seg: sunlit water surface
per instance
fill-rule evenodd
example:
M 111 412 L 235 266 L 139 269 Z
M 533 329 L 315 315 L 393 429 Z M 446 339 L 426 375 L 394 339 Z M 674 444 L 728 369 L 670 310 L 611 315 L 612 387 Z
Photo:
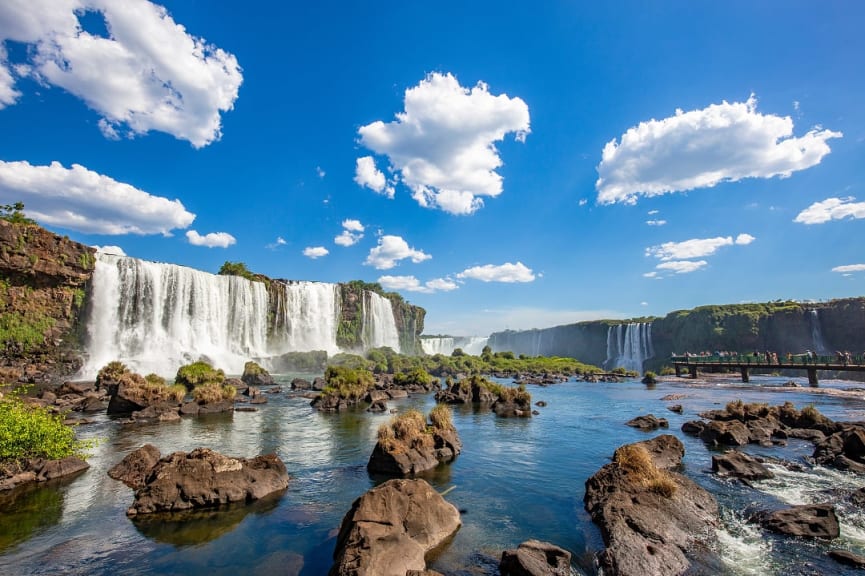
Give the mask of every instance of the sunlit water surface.
M 145 426 L 123 426 L 105 416 L 78 430 L 81 437 L 101 439 L 89 459 L 92 468 L 78 477 L 55 485 L 0 494 L 0 574 L 259 574 L 322 575 L 331 567 L 336 532 L 352 501 L 383 479 L 369 477 L 366 466 L 378 428 L 391 416 L 360 411 L 325 415 L 311 409 L 308 399 L 282 392 L 268 395 L 269 402 L 256 412 L 239 412 Z M 811 403 L 832 419 L 865 420 L 865 392 L 842 397 L 780 387 L 788 378 L 754 378 L 748 386 L 731 379 L 698 384 L 683 380 L 660 383 L 651 390 L 638 382 L 599 384 L 573 382 L 547 387 L 530 387 L 534 400 L 547 402 L 531 419 L 506 419 L 470 408 L 454 409 L 454 421 L 463 442 L 463 453 L 453 462 L 425 477 L 462 512 L 462 527 L 448 548 L 430 562 L 430 567 L 448 575 L 495 574 L 500 552 L 530 538 L 552 542 L 572 552 L 575 574 L 596 574 L 593 557 L 602 546 L 601 536 L 583 508 L 584 482 L 610 458 L 616 446 L 654 436 L 623 425 L 632 417 L 650 412 L 670 419 L 670 431 L 686 443 L 685 473 L 715 494 L 721 504 L 724 523 L 718 545 L 728 574 L 854 574 L 825 556 L 830 546 L 865 554 L 865 515 L 841 500 L 865 481 L 853 475 L 817 467 L 796 473 L 775 465 L 776 478 L 748 486 L 715 477 L 710 471 L 711 453 L 700 441 L 680 433 L 681 424 L 737 398 L 778 404 L 788 400 L 800 407 Z M 180 519 L 158 517 L 133 522 L 124 514 L 134 498 L 132 490 L 108 477 L 105 471 L 144 442 L 156 445 L 163 453 L 205 446 L 229 455 L 248 457 L 274 451 L 284 460 L 291 478 L 288 490 L 277 498 Z M 822 501 L 839 502 L 842 537 L 831 544 L 797 541 L 770 535 L 745 522 L 748 510 Z M 807 442 L 793 441 L 785 448 L 746 448 L 753 453 L 801 462 L 814 450 Z M 426 412 L 435 404 L 431 394 L 388 403 L 399 412 L 413 406 Z M 861 383 L 823 382 L 820 386 L 852 390 Z M 672 403 L 684 404 L 682 416 L 665 409 Z M 660 400 L 670 393 L 686 395 L 674 402 Z M 281 377 L 285 391 L 292 376 Z

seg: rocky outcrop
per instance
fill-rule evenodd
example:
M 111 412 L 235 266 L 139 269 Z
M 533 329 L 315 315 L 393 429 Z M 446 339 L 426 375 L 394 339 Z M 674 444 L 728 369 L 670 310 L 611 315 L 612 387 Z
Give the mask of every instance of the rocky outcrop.
M 450 411 L 445 405 L 439 405 L 429 414 L 432 424 L 428 425 L 421 412 L 412 410 L 396 416 L 390 423 L 381 427 L 378 434 L 378 440 L 369 459 L 367 467 L 370 473 L 392 476 L 405 476 L 418 474 L 437 467 L 441 463 L 453 461 L 461 451 L 462 445 L 456 430 L 452 425 Z
M 664 418 L 658 418 L 651 414 L 636 417 L 627 422 L 626 425 L 645 431 L 653 431 L 659 428 L 668 428 L 669 424 L 668 420 Z
M 530 540 L 520 544 L 517 549 L 504 551 L 499 566 L 501 576 L 570 576 L 572 572 L 570 566 L 571 554 L 567 551 L 552 544 L 535 540 Z
M 140 448 L 130 453 L 120 462 L 107 471 L 108 476 L 116 480 L 121 481 L 129 487 L 137 490 L 143 487 L 146 483 L 147 476 L 158 462 L 161 455 L 159 449 L 149 443 Z
M 39 458 L 22 459 L 17 461 L 0 463 L 0 491 L 13 489 L 21 485 L 33 482 L 43 482 L 73 475 L 89 469 L 89 464 L 77 457 L 71 456 L 63 459 L 50 460 Z
M 830 504 L 814 504 L 797 506 L 772 512 L 757 515 L 756 520 L 767 529 L 777 533 L 797 537 L 823 539 L 833 539 L 841 535 L 837 516 L 834 507 Z
M 81 341 L 85 333 L 82 320 L 87 291 L 94 267 L 94 249 L 54 234 L 36 225 L 15 224 L 0 219 L 0 382 L 59 383 L 79 370 L 82 364 Z
M 733 450 L 727 452 L 722 455 L 712 455 L 712 470 L 722 476 L 729 476 L 749 481 L 773 478 L 774 474 L 755 458 L 749 455 L 738 451 Z
M 161 512 L 169 512 L 211 507 L 237 502 L 249 502 L 283 490 L 287 487 L 289 478 L 284 463 L 274 454 L 264 455 L 249 459 L 228 457 L 206 448 L 198 448 L 189 453 L 176 452 L 162 458 L 147 472 L 144 485 L 136 491 L 133 504 L 127 511 L 128 516 Z
M 274 384 L 274 380 L 268 371 L 255 362 L 250 361 L 245 363 L 244 371 L 241 377 L 242 382 L 249 387 L 253 387 L 270 386 Z
M 426 571 L 426 555 L 445 544 L 461 526 L 459 512 L 424 480 L 393 479 L 372 489 L 356 500 L 342 521 L 334 554 L 334 563 L 328 576 L 404 576 L 411 571 Z
M 717 502 L 711 495 L 691 480 L 673 470 L 680 466 L 685 447 L 677 438 L 664 434 L 651 440 L 621 447 L 616 452 L 613 462 L 604 466 L 586 482 L 585 507 L 601 530 L 606 547 L 597 560 L 605 573 L 630 576 L 681 574 L 693 569 L 698 574 L 702 565 L 713 563 L 709 550 L 719 523 Z

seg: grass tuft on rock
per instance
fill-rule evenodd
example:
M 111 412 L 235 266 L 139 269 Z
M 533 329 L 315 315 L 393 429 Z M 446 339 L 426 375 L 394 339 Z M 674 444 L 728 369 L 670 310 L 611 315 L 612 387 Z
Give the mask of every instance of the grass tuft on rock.
M 650 453 L 645 447 L 639 444 L 629 444 L 618 448 L 614 453 L 613 460 L 626 474 L 628 478 L 636 484 L 644 487 L 650 491 L 667 498 L 673 497 L 678 486 L 673 476 L 667 471 L 659 468 L 655 465 Z

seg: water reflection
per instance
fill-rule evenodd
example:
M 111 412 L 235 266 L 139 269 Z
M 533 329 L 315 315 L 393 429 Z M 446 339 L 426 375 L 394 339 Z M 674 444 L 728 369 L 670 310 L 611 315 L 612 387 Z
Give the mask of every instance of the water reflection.
M 170 544 L 177 547 L 194 546 L 214 540 L 231 532 L 250 514 L 264 515 L 273 511 L 277 506 L 284 491 L 250 504 L 241 503 L 212 509 L 159 514 L 152 514 L 137 516 L 131 520 L 136 529 L 144 536 L 158 542 Z
M 52 485 L 32 485 L 24 486 L 8 491 L 0 491 L 0 552 L 30 538 L 51 526 L 59 523 L 62 517 L 64 497 L 59 488 L 63 480 L 50 483 Z

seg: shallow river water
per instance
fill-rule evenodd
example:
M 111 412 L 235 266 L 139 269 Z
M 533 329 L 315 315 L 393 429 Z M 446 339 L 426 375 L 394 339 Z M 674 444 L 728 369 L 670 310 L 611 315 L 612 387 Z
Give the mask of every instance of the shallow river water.
M 378 426 L 391 417 L 362 411 L 325 415 L 312 410 L 307 399 L 283 392 L 271 394 L 257 412 L 238 412 L 146 426 L 123 426 L 103 415 L 93 424 L 80 427 L 79 436 L 100 439 L 89 459 L 92 468 L 76 478 L 50 486 L 0 494 L 0 574 L 255 574 L 324 575 L 331 565 L 336 533 L 353 500 L 383 479 L 369 477 L 366 467 Z M 844 395 L 818 394 L 807 388 L 781 388 L 788 378 L 753 378 L 751 385 L 724 378 L 696 384 L 686 379 L 660 383 L 651 390 L 639 382 L 592 384 L 573 381 L 549 387 L 529 387 L 534 402 L 548 403 L 531 419 L 502 419 L 485 410 L 454 409 L 454 421 L 463 443 L 463 452 L 452 464 L 440 467 L 426 479 L 462 512 L 463 526 L 449 546 L 429 566 L 447 575 L 494 574 L 501 551 L 530 538 L 550 541 L 572 552 L 575 574 L 596 574 L 592 556 L 604 545 L 583 507 L 584 481 L 611 458 L 615 447 L 660 433 L 644 433 L 623 425 L 629 418 L 650 412 L 670 419 L 670 432 L 686 443 L 685 473 L 715 494 L 721 505 L 725 528 L 718 543 L 727 574 L 854 574 L 826 557 L 829 547 L 865 553 L 865 515 L 843 502 L 843 494 L 865 485 L 865 479 L 820 467 L 794 473 L 775 465 L 776 478 L 750 487 L 717 478 L 711 472 L 711 450 L 680 431 L 681 424 L 707 409 L 718 408 L 735 399 L 781 404 L 788 399 L 799 408 L 811 403 L 833 420 L 865 420 L 865 391 L 856 390 L 861 383 L 821 382 L 821 389 L 838 388 L 849 391 Z M 229 455 L 247 457 L 274 451 L 284 460 L 291 478 L 288 490 L 277 498 L 175 521 L 162 518 L 134 522 L 124 515 L 133 498 L 132 490 L 108 477 L 105 471 L 130 452 L 148 441 L 165 453 L 205 446 Z M 744 521 L 748 510 L 819 501 L 839 502 L 843 536 L 830 544 L 795 541 L 770 535 Z M 787 448 L 747 448 L 749 452 L 802 462 L 814 450 L 809 443 L 791 440 Z M 431 393 L 388 403 L 399 411 L 415 406 L 426 413 L 435 403 Z M 675 402 L 685 406 L 682 416 L 665 409 Z M 673 403 L 660 399 L 670 393 L 685 395 Z M 292 376 L 281 377 L 284 391 Z

